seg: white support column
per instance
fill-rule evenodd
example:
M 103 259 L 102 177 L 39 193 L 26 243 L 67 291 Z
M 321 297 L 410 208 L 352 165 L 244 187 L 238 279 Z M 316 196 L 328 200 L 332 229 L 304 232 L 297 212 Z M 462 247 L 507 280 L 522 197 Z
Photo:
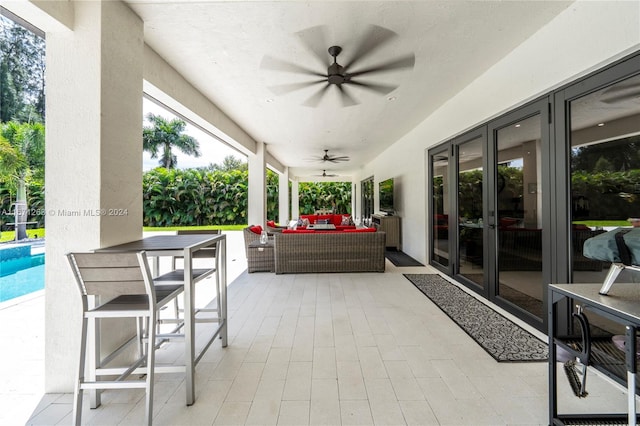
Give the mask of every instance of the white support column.
M 74 376 L 79 350 L 81 317 L 79 293 L 64 254 L 71 251 L 85 251 L 140 238 L 142 234 L 142 122 L 143 22 L 122 2 L 70 2 L 74 11 L 74 29 L 47 32 L 46 67 L 46 210 L 47 241 L 45 323 L 45 392 L 73 392 Z M 104 331 L 106 346 L 129 333 L 112 323 L 110 329 Z
M 283 225 L 287 224 L 290 219 L 289 212 L 290 212 L 289 199 L 289 171 L 288 167 L 285 167 L 285 172 L 279 175 L 279 216 L 278 223 Z
M 291 219 L 295 219 L 299 218 L 299 183 L 297 178 L 292 180 L 291 209 Z
M 260 225 L 265 226 L 266 214 L 266 160 L 265 162 L 266 147 L 264 143 L 258 142 L 256 145 L 256 155 L 250 154 L 248 157 L 248 172 L 249 177 L 248 188 L 248 225 Z

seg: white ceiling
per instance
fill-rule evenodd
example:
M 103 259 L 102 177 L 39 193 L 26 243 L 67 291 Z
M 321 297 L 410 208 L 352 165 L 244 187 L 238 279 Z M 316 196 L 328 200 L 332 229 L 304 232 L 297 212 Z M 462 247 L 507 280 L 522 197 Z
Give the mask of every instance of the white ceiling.
M 189 1 L 127 0 L 128 5 L 145 21 L 145 42 L 256 140 L 266 142 L 268 151 L 290 169 L 292 176 L 309 176 L 327 173 L 347 175 L 373 159 L 449 99 L 570 5 L 572 1 L 334 1 Z M 336 87 L 332 87 L 316 108 L 302 105 L 321 85 L 277 96 L 269 87 L 308 80 L 308 76 L 268 69 L 261 66 L 265 56 L 285 61 L 324 73 L 332 60 L 327 52 L 325 64 L 295 34 L 318 25 L 326 40 L 316 47 L 323 52 L 331 45 L 339 45 L 344 49 L 337 62 L 345 64 L 372 24 L 394 31 L 397 36 L 364 58 L 359 67 L 372 66 L 411 54 L 416 55 L 414 68 L 372 74 L 362 81 L 398 85 L 395 90 L 385 95 L 351 86 L 350 94 L 360 102 L 356 106 L 343 107 Z M 338 164 L 309 161 L 312 157 L 322 156 L 325 148 L 330 154 L 350 156 L 350 161 Z

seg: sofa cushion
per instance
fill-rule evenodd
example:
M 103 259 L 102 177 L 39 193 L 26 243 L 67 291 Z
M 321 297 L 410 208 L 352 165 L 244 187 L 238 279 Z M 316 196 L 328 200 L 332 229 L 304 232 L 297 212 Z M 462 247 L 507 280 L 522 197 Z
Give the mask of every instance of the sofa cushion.
M 356 226 L 354 225 L 345 225 L 347 226 L 340 225 L 336 225 L 336 230 L 343 230 L 356 229 Z
M 301 233 L 299 234 L 306 233 L 313 233 L 317 232 L 313 230 L 301 229 L 285 229 L 281 232 L 283 233 L 292 234 Z
M 260 235 L 262 232 L 263 228 L 259 225 L 252 225 L 254 226 L 250 226 L 249 229 L 256 234 Z

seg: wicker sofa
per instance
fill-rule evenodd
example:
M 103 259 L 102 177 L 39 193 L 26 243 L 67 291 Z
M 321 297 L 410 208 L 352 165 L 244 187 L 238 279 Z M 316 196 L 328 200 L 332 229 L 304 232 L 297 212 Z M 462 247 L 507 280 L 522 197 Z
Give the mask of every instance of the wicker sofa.
M 385 272 L 385 232 L 326 232 L 304 233 L 283 233 L 274 234 L 275 248 L 275 274 L 294 273 L 356 272 Z

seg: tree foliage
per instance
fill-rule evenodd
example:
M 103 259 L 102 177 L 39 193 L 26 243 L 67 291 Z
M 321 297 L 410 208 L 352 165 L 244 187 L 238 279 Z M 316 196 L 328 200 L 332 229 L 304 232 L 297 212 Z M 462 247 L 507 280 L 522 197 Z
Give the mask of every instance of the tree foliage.
M 226 171 L 239 170 L 244 171 L 248 170 L 248 163 L 232 155 L 227 155 L 223 160 L 221 164 L 210 164 L 205 170 L 215 171 L 217 170 L 222 171 Z
M 299 206 L 300 214 L 313 214 L 316 210 L 325 209 L 330 209 L 337 213 L 351 213 L 351 182 L 301 182 L 299 185 Z
M 17 239 L 27 238 L 25 221 L 28 222 L 29 210 L 29 191 L 34 183 L 42 190 L 44 175 L 44 142 L 45 138 L 44 127 L 41 123 L 26 123 L 8 122 L 0 124 L 0 154 L 0 178 L 4 183 L 7 192 L 9 196 L 9 212 L 11 207 L 11 195 L 14 194 L 15 206 L 14 220 L 21 223 L 17 228 Z
M 159 165 L 167 169 L 174 169 L 177 165 L 177 158 L 172 149 L 177 149 L 185 154 L 197 157 L 201 155 L 199 149 L 199 143 L 194 137 L 184 134 L 186 126 L 186 122 L 177 118 L 176 119 L 168 120 L 161 116 L 152 113 L 148 113 L 146 118 L 152 125 L 143 127 L 143 149 L 151 154 L 151 158 L 155 159 L 159 157 Z
M 248 200 L 248 171 L 233 169 L 228 171 L 193 169 L 186 170 L 157 168 L 145 173 L 143 177 L 143 195 L 144 225 L 157 227 L 170 226 L 219 225 L 247 224 Z M 306 183 L 300 187 L 300 213 L 305 214 L 335 203 L 336 211 L 346 213 L 350 211 L 350 183 Z M 267 219 L 278 220 L 278 174 L 267 170 Z
M 45 41 L 37 35 L 10 20 L 0 16 L 0 122 L 12 121 L 23 122 L 42 122 L 45 114 Z

